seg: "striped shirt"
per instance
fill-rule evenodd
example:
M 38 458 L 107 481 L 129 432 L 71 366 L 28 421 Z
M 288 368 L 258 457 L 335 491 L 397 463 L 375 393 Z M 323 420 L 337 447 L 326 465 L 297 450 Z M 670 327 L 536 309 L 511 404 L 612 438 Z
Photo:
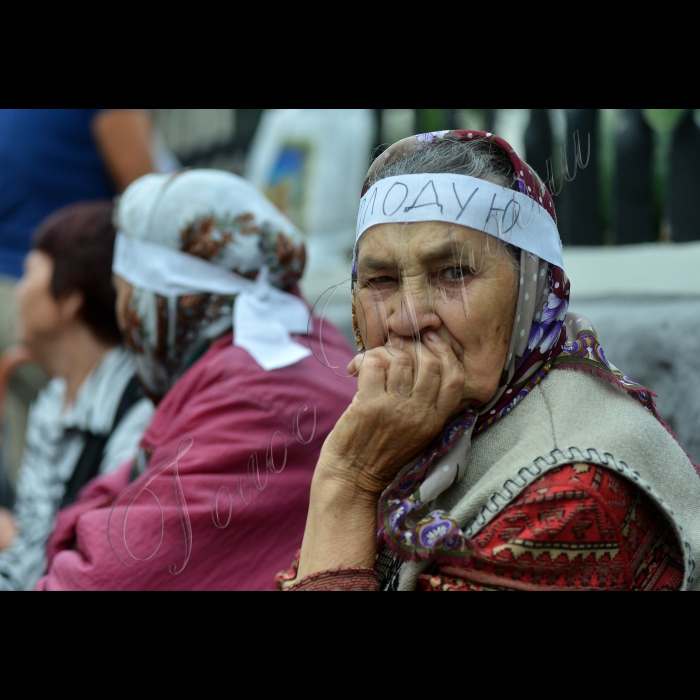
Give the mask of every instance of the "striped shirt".
M 108 351 L 83 382 L 72 405 L 64 409 L 66 381 L 58 376 L 48 383 L 30 409 L 24 454 L 20 472 L 14 513 L 19 532 L 10 549 L 0 552 L 0 590 L 30 590 L 46 570 L 46 549 L 64 493 L 85 445 L 85 431 L 97 434 L 109 434 L 122 395 L 135 370 L 128 352 L 120 346 Z M 100 474 L 108 473 L 134 457 L 143 432 L 150 422 L 154 409 L 151 402 L 144 398 L 131 407 L 107 442 L 99 470 Z

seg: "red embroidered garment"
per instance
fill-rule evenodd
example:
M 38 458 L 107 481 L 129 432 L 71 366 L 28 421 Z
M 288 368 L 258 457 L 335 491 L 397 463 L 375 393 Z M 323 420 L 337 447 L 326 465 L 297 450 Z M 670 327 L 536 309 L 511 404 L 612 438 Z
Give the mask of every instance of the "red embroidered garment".
M 672 526 L 646 494 L 634 484 L 611 471 L 594 465 L 574 464 L 551 470 L 530 485 L 471 540 L 475 554 L 462 566 L 440 566 L 418 577 L 418 589 L 427 591 L 470 590 L 679 590 L 683 579 L 683 557 Z M 290 590 L 347 590 L 352 577 L 352 590 L 378 590 L 379 586 L 373 569 L 354 569 L 312 575 L 293 585 Z M 297 559 L 292 570 L 277 575 L 277 588 L 286 588 L 296 575 Z

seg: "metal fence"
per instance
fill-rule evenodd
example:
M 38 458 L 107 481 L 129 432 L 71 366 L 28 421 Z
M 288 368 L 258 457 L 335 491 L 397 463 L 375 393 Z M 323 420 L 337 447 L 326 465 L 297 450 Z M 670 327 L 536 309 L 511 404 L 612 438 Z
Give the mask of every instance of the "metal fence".
M 700 240 L 700 196 L 700 133 L 693 110 L 544 110 L 376 110 L 375 156 L 390 141 L 413 133 L 456 128 L 481 128 L 509 137 L 498 129 L 517 111 L 520 124 L 510 130 L 524 148 L 525 158 L 553 191 L 563 243 L 570 245 L 591 245 Z M 184 166 L 223 168 L 242 175 L 247 154 L 263 110 L 170 110 L 154 110 L 155 120 L 165 141 Z
M 184 166 L 219 168 L 242 175 L 245 163 L 245 157 L 253 137 L 263 110 L 207 109 L 153 109 L 155 123 L 168 146 Z

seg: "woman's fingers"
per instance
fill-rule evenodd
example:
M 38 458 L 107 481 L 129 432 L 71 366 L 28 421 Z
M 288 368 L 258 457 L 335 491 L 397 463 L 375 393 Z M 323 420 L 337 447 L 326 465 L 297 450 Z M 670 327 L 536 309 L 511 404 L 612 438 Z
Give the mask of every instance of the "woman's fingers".
M 364 353 L 364 359 L 361 365 L 358 376 L 358 392 L 367 397 L 378 397 L 385 393 L 386 383 L 386 376 L 387 362 L 382 356 L 383 348 L 378 348 Z
M 417 346 L 415 376 L 415 386 L 412 397 L 416 403 L 432 408 L 435 404 L 441 387 L 443 368 L 443 364 L 435 354 L 433 346 L 423 341 Z
M 349 374 L 354 376 L 359 370 L 361 366 L 364 359 L 365 353 L 361 353 L 354 356 L 352 360 L 348 363 L 347 367 L 347 371 Z
M 432 354 L 439 367 L 440 380 L 438 390 L 434 396 L 435 405 L 438 411 L 449 416 L 461 402 L 464 390 L 464 369 L 449 344 L 443 340 L 435 332 L 427 332 L 423 340 L 429 352 L 425 355 Z
M 416 357 L 409 351 L 403 350 L 394 356 L 390 356 L 387 369 L 386 390 L 388 394 L 396 396 L 406 397 L 411 394 L 414 387 L 414 380 Z M 420 347 L 416 345 L 416 351 L 420 354 Z
M 345 464 L 350 472 L 359 474 L 370 491 L 385 488 L 403 465 L 415 458 L 436 435 L 461 402 L 464 389 L 464 371 L 449 343 L 427 335 L 418 344 L 407 343 L 402 350 L 389 353 L 383 346 L 369 350 L 348 364 L 348 373 L 358 372 L 358 393 L 331 433 L 326 449 L 338 465 Z
M 358 389 L 365 398 L 378 398 L 385 396 L 393 401 L 407 400 L 413 404 L 417 412 L 437 410 L 440 415 L 449 416 L 461 401 L 464 388 L 464 370 L 450 345 L 433 332 L 427 332 L 419 344 L 411 344 L 396 354 L 390 353 L 383 347 L 375 348 L 355 357 L 348 365 L 348 372 L 358 376 Z

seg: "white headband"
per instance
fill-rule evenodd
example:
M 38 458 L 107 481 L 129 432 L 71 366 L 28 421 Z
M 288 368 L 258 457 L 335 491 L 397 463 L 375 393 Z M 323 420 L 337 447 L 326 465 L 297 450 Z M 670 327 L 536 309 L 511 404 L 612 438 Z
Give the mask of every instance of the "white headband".
M 466 226 L 485 232 L 526 251 L 563 269 L 562 247 L 558 231 L 552 216 L 539 204 L 529 196 L 471 176 L 441 173 L 436 174 L 425 173 L 389 177 L 374 184 L 361 199 L 357 223 L 356 242 L 368 228 L 380 224 L 438 221 Z
M 220 266 L 184 252 L 134 238 L 118 232 L 116 237 L 112 271 L 134 286 L 165 296 L 207 293 L 237 295 L 233 313 L 234 344 L 245 349 L 266 371 L 293 364 L 310 355 L 312 351 L 291 340 L 290 333 L 307 333 L 307 323 L 311 324 L 309 311 L 301 299 L 271 286 L 267 281 L 267 267 L 262 268 L 255 282 Z

